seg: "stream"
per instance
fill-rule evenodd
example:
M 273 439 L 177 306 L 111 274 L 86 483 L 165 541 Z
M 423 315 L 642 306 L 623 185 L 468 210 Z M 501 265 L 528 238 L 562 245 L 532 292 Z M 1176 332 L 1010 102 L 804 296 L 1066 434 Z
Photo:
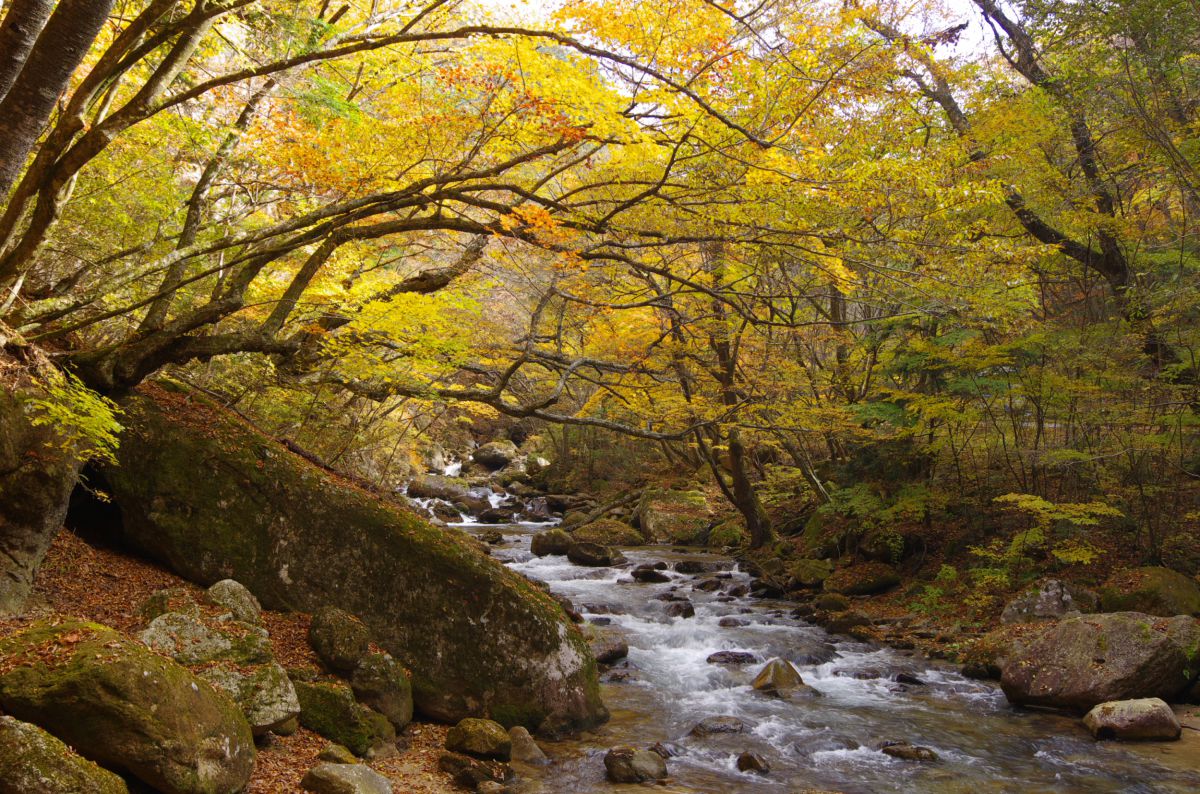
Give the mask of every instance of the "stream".
M 855 794 L 873 792 L 1194 792 L 1200 789 L 1200 761 L 1167 744 L 1126 744 L 1094 741 L 1078 720 L 1065 715 L 1012 708 L 995 683 L 966 679 L 951 666 L 910 651 L 893 650 L 832 635 L 791 615 L 792 603 L 722 594 L 751 580 L 731 559 L 700 550 L 686 551 L 660 546 L 622 549 L 630 564 L 608 568 L 577 567 L 562 556 L 534 557 L 529 550 L 532 535 L 553 524 L 480 525 L 466 517 L 458 527 L 474 534 L 501 531 L 504 541 L 492 545 L 493 556 L 524 575 L 548 583 L 554 593 L 568 597 L 587 620 L 621 636 L 629 644 L 629 656 L 602 676 L 602 695 L 613 719 L 581 740 L 547 745 L 553 763 L 532 790 L 579 793 L 645 790 L 643 786 L 619 786 L 606 781 L 602 756 L 618 743 L 646 747 L 660 741 L 680 754 L 667 760 L 671 779 L 657 790 L 676 792 L 797 792 L 811 788 Z M 789 701 L 764 696 L 749 687 L 754 675 L 773 656 L 788 659 L 823 697 Z M 894 759 L 878 750 L 884 741 L 903 741 L 933 749 L 941 760 L 928 764 Z M 743 733 L 690 736 L 698 721 L 715 716 L 734 716 L 747 725 Z M 634 583 L 629 570 L 642 563 L 667 562 L 668 583 Z M 768 775 L 737 771 L 736 758 L 746 750 L 762 755 L 771 767 Z M 670 595 L 685 596 L 695 606 L 694 618 L 670 618 L 665 613 Z M 725 650 L 753 653 L 755 662 L 737 665 L 707 663 L 708 655 Z M 699 562 L 717 570 L 691 575 L 674 571 L 679 562 Z M 722 590 L 709 592 L 693 588 L 698 582 L 721 577 Z M 916 678 L 897 683 L 898 674 Z

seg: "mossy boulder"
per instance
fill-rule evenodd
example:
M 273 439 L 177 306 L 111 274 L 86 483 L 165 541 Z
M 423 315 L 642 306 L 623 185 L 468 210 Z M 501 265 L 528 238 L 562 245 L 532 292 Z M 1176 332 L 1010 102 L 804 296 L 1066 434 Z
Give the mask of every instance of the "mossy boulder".
M 1024 639 L 1001 659 L 1001 686 L 1009 700 L 1017 704 L 1061 707 L 1085 710 L 1103 702 L 1152 697 L 1172 700 L 1187 689 L 1200 670 L 1200 622 L 1190 617 L 1160 618 L 1139 613 L 1126 612 L 1067 617 Z
M 121 778 L 78 755 L 60 740 L 34 725 L 6 716 L 0 716 L 0 794 L 128 794 L 128 788 Z
M 124 515 L 123 539 L 203 586 L 229 577 L 243 584 L 268 608 L 311 612 L 329 604 L 363 619 L 375 641 L 412 672 L 413 697 L 418 710 L 435 719 L 454 722 L 466 716 L 490 715 L 506 723 L 537 727 L 550 716 L 558 729 L 591 727 L 608 717 L 599 696 L 596 668 L 582 637 L 549 594 L 484 554 L 459 531 L 439 528 L 294 454 L 206 399 L 176 387 L 149 386 L 125 399 L 119 465 L 106 470 L 112 495 Z
M 261 616 L 261 606 L 252 593 L 243 585 L 231 579 L 226 579 L 218 582 L 208 588 L 206 595 L 209 601 L 215 605 L 228 609 L 235 620 L 250 624 L 259 624 Z
M 537 533 L 531 540 L 531 552 L 538 557 L 553 555 L 565 555 L 574 541 L 571 534 L 561 528 L 553 528 Z
M 1157 616 L 1170 617 L 1178 615 L 1200 615 L 1200 587 L 1194 579 L 1176 571 L 1161 567 L 1142 567 L 1116 572 L 1100 590 L 1101 610 L 1105 612 L 1133 611 Z
M 515 443 L 509 440 L 501 440 L 487 443 L 480 446 L 472 454 L 472 461 L 491 470 L 498 470 L 516 461 L 519 456 L 519 450 Z
M 833 565 L 829 560 L 809 559 L 801 559 L 788 564 L 786 569 L 789 580 L 790 589 L 820 589 L 825 582 L 833 573 Z
M 195 665 L 218 661 L 226 661 L 241 665 L 265 664 L 273 661 L 273 653 L 266 631 L 260 627 L 235 621 L 211 626 L 198 617 L 186 614 L 169 612 L 155 618 L 139 636 L 143 643 L 157 652 L 171 657 L 180 664 Z
M 704 545 L 712 520 L 706 498 L 701 491 L 668 490 L 651 488 L 644 492 L 636 510 L 643 534 L 649 541 L 689 545 Z
M 413 712 L 412 690 L 408 675 L 389 654 L 370 654 L 362 660 L 352 675 L 351 684 L 355 696 L 359 701 L 384 715 L 396 729 L 401 729 L 411 721 Z
M 360 619 L 344 610 L 334 607 L 323 607 L 315 612 L 311 619 L 308 635 L 309 642 L 318 657 L 330 670 L 342 673 L 351 673 L 370 650 L 370 631 Z
M 255 748 L 250 728 L 234 701 L 179 665 L 99 624 L 82 622 L 42 623 L 0 641 L 0 708 L 12 716 L 39 725 L 99 764 L 132 775 L 155 789 L 170 794 L 232 794 L 244 789 L 254 768 Z
M 300 705 L 300 722 L 302 726 L 317 733 L 323 737 L 346 747 L 360 757 L 379 747 L 395 741 L 396 733 L 391 723 L 381 714 L 357 702 L 349 685 L 333 681 L 317 681 L 313 682 L 294 682 Z
M 719 523 L 708 532 L 707 544 L 710 548 L 743 547 L 749 543 L 749 536 L 745 528 L 745 520 L 739 517 L 728 519 Z
M 845 518 L 836 514 L 827 506 L 822 506 L 809 517 L 801 534 L 799 544 L 805 553 L 820 559 L 828 559 L 836 557 L 842 551 L 853 532 L 847 528 Z
M 229 695 L 238 705 L 256 737 L 286 729 L 287 724 L 301 713 L 296 691 L 286 672 L 279 664 L 273 662 L 249 667 L 228 663 L 222 663 L 199 670 L 197 675 Z
M 574 530 L 571 534 L 576 541 L 594 543 L 607 546 L 635 546 L 645 543 L 645 539 L 640 531 L 623 522 L 611 519 L 599 519 Z
M 511 755 L 511 738 L 505 728 L 492 720 L 473 718 L 468 718 L 461 721 L 448 732 L 445 745 L 447 750 L 470 755 L 481 758 L 508 761 Z
M 897 586 L 900 582 L 899 574 L 892 566 L 877 562 L 869 562 L 838 569 L 825 579 L 823 586 L 825 591 L 847 595 L 869 595 L 882 592 Z

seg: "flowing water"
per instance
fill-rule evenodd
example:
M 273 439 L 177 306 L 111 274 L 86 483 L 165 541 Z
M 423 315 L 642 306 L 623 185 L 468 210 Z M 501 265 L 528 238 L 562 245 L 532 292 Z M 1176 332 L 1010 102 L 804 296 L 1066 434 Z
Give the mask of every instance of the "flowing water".
M 685 553 L 661 547 L 625 549 L 630 565 L 619 568 L 589 568 L 572 565 L 563 557 L 534 558 L 528 550 L 536 525 L 503 525 L 504 542 L 492 548 L 495 556 L 528 577 L 548 582 L 554 592 L 570 598 L 586 618 L 623 637 L 629 645 L 628 659 L 604 676 L 603 699 L 613 714 L 610 722 L 582 740 L 548 746 L 555 763 L 541 778 L 540 791 L 577 793 L 646 790 L 606 783 L 602 758 L 609 746 L 628 744 L 644 747 L 663 741 L 681 752 L 668 760 L 670 783 L 659 790 L 678 792 L 792 792 L 814 789 L 848 792 L 1022 792 L 1200 792 L 1200 759 L 1165 750 L 1167 745 L 1134 745 L 1093 741 L 1076 718 L 1014 709 L 994 684 L 962 678 L 953 668 L 911 652 L 891 650 L 835 636 L 791 616 L 789 604 L 692 589 L 698 581 L 725 576 L 724 590 L 750 581 L 731 560 L 707 553 Z M 770 657 L 788 658 L 823 697 L 790 702 L 763 696 L 749 686 L 754 674 Z M 930 747 L 941 761 L 927 764 L 892 759 L 877 749 L 888 740 Z M 703 718 L 729 715 L 747 724 L 745 732 L 697 738 L 688 733 Z M 634 583 L 629 567 L 659 560 L 669 564 L 670 583 Z M 767 776 L 737 771 L 735 758 L 746 750 L 762 755 L 772 767 Z M 668 618 L 663 594 L 685 595 L 696 607 L 693 618 Z M 706 657 L 721 649 L 754 653 L 756 662 L 739 666 L 709 664 Z M 719 563 L 724 572 L 689 575 L 674 572 L 674 564 L 686 560 Z M 896 683 L 899 673 L 916 677 L 921 683 Z M 461 528 L 474 532 L 484 528 L 465 523 Z

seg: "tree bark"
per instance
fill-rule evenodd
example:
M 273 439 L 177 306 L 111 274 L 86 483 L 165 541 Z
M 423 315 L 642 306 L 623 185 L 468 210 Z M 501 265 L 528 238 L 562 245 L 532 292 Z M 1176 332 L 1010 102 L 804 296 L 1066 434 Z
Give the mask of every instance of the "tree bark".
M 7 197 L 61 95 L 99 33 L 113 6 L 115 0 L 61 0 L 22 64 L 18 75 L 0 105 L 0 200 Z
M 41 31 L 49 18 L 53 8 L 53 0 L 14 0 L 0 24 L 0 101 L 2 101 L 14 84 Z

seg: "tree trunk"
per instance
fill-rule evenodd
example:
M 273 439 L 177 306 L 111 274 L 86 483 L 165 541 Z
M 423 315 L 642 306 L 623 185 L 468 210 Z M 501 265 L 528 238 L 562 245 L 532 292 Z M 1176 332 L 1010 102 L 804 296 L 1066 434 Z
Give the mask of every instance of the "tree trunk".
M 53 0 L 14 0 L 0 24 L 0 101 L 2 101 L 14 84 L 26 59 L 29 55 L 53 8 Z
M 23 410 L 17 394 L 6 383 L 0 393 L 0 616 L 20 613 L 32 589 L 34 576 L 51 542 L 64 521 L 71 492 L 76 482 L 80 463 L 62 447 L 61 441 L 50 427 L 34 428 Z
M 111 11 L 114 0 L 61 0 L 22 64 L 19 73 L 0 105 L 0 201 L 6 198 L 51 114 L 59 97 L 68 87 L 71 76 L 83 60 Z M 22 6 L 16 5 L 10 13 L 16 12 Z

